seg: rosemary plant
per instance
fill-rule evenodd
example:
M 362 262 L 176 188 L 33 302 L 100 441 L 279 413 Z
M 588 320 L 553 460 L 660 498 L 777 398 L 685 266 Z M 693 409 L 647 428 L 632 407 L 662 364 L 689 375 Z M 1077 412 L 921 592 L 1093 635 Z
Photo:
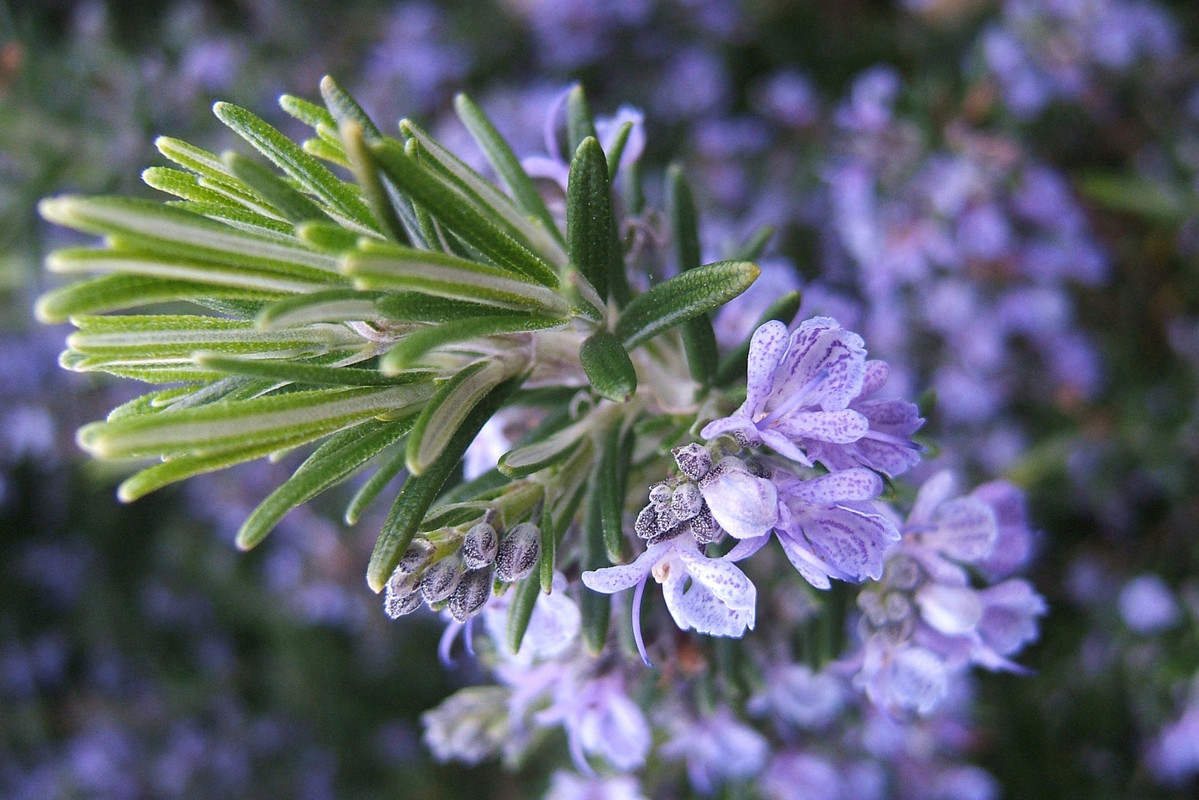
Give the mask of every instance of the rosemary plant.
M 78 432 L 78 443 L 95 457 L 156 460 L 120 484 L 119 498 L 128 501 L 190 476 L 320 443 L 289 478 L 256 508 L 238 531 L 238 546 L 255 547 L 290 509 L 362 472 L 371 473 L 349 501 L 344 519 L 353 524 L 399 474 L 405 473 L 366 570 L 369 587 L 380 592 L 403 560 L 408 572 L 455 563 L 485 525 L 498 540 L 499 558 L 466 560 L 472 591 L 459 591 L 461 566 L 441 591 L 423 594 L 462 620 L 479 611 L 493 588 L 512 586 L 524 615 L 513 624 L 510 645 L 517 648 L 538 590 L 550 591 L 555 569 L 601 567 L 630 555 L 621 519 L 631 502 L 629 476 L 654 469 L 694 429 L 700 410 L 723 397 L 745 355 L 719 363 L 708 314 L 749 286 L 759 272 L 747 259 L 700 265 L 695 210 L 684 177 L 673 169 L 668 178 L 676 276 L 647 285 L 646 263 L 667 253 L 648 244 L 642 230 L 659 219 L 642 207 L 636 158 L 622 158 L 634 123 L 626 122 L 604 150 L 582 90 L 568 94 L 564 136 L 572 154 L 564 196 L 546 198 L 476 103 L 460 95 L 455 108 L 506 189 L 500 190 L 409 119 L 401 122 L 399 138 L 385 135 L 330 77 L 321 83 L 324 107 L 290 95 L 280 98 L 284 111 L 313 127 L 314 136 L 299 146 L 244 108 L 218 102 L 215 114 L 272 164 L 232 152 L 219 156 L 166 136 L 155 143 L 176 168 L 152 167 L 142 174 L 146 183 L 179 199 L 161 202 L 108 197 L 46 199 L 39 209 L 52 222 L 105 237 L 100 247 L 58 249 L 47 260 L 52 271 L 92 276 L 43 295 L 36 307 L 41 320 L 76 325 L 60 363 L 75 371 L 98 371 L 160 385 Z M 490 471 L 463 482 L 459 464 L 486 422 L 513 405 L 536 410 L 538 420 Z M 593 647 L 602 647 L 608 615 L 603 603 L 588 604 Z M 787 296 L 770 314 L 789 321 L 799 299 Z M 169 305 L 176 313 L 109 313 Z M 622 182 L 624 203 L 612 190 Z

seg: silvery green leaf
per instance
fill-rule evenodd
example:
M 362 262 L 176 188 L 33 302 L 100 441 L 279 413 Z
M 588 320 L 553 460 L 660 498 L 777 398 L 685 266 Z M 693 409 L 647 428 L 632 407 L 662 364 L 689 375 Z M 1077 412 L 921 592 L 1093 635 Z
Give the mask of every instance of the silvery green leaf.
M 637 390 L 637 375 L 630 357 L 618 338 L 607 330 L 599 330 L 587 338 L 580 347 L 579 356 L 582 367 L 591 384 L 601 396 L 614 402 L 623 403 L 628 401 Z
M 321 365 L 286 359 L 242 358 L 202 352 L 193 355 L 192 360 L 200 366 L 220 373 L 235 374 L 267 378 L 280 382 L 305 385 L 348 386 L 387 386 L 433 380 L 435 372 L 423 370 L 413 370 L 386 375 L 374 369 Z
M 361 188 L 365 201 L 372 211 L 380 229 L 390 241 L 407 242 L 410 238 L 394 202 L 394 196 L 386 186 L 373 153 L 366 145 L 367 131 L 355 120 L 345 120 L 339 130 L 356 181 Z M 378 136 L 377 130 L 374 139 Z
M 361 128 L 365 137 L 369 139 L 377 139 L 382 137 L 381 132 L 353 97 L 348 93 L 330 76 L 326 75 L 320 80 L 320 92 L 332 118 L 333 128 L 348 122 L 353 122 Z
M 612 256 L 614 218 L 607 163 L 598 141 L 593 137 L 587 137 L 578 147 L 571 162 L 567 190 L 567 241 L 570 260 L 596 290 L 602 302 L 608 296 L 608 277 Z
M 314 221 L 305 221 L 294 226 L 293 231 L 298 240 L 315 250 L 338 255 L 343 255 L 356 249 L 361 236 L 333 223 Z
M 459 320 L 452 325 L 438 325 L 417 329 L 406 334 L 380 358 L 379 369 L 385 375 L 395 374 L 418 363 L 423 356 L 435 349 L 483 337 L 511 334 L 550 329 L 567 325 L 567 320 L 521 315 L 502 315 L 498 316 L 485 316 Z
M 406 461 L 406 454 L 403 448 L 396 448 L 387 454 L 381 461 L 375 471 L 363 484 L 350 500 L 344 514 L 344 519 L 347 525 L 352 525 L 356 523 L 364 510 L 374 501 L 388 484 L 404 469 Z
M 64 322 L 70 317 L 173 301 L 190 300 L 199 292 L 213 298 L 244 299 L 262 299 L 273 296 L 250 289 L 234 287 L 207 286 L 193 282 L 127 274 L 112 274 L 78 281 L 50 291 L 37 299 L 34 309 L 37 320 L 51 324 Z
M 585 418 L 569 426 L 550 433 L 543 437 L 511 449 L 500 458 L 498 466 L 500 472 L 509 477 L 522 477 L 546 468 L 562 461 L 570 455 L 587 434 L 592 422 Z
M 138 254 L 158 254 L 178 256 L 188 260 L 210 259 L 217 263 L 276 271 L 298 268 L 332 277 L 338 273 L 338 262 L 335 257 L 306 248 L 293 238 L 274 234 L 254 233 L 204 217 L 180 207 L 130 198 L 108 197 L 83 198 L 64 196 L 42 200 L 38 209 L 47 220 L 86 232 L 108 235 L 111 242 Z M 80 248 L 67 248 L 64 252 L 77 252 Z
M 259 196 L 272 206 L 280 216 L 294 223 L 311 220 L 327 220 L 328 216 L 316 203 L 267 167 L 245 156 L 232 152 L 226 154 L 223 158 L 232 173 L 250 187 Z
M 396 499 L 385 521 L 371 556 L 367 571 L 367 583 L 376 593 L 381 590 L 418 529 L 426 513 L 457 466 L 463 455 L 482 427 L 520 385 L 524 377 L 517 377 L 506 381 L 497 386 L 476 404 L 442 450 L 440 457 L 421 474 L 409 476 Z
M 482 316 L 521 315 L 520 311 L 501 309 L 494 306 L 460 300 L 456 300 L 415 292 L 393 292 L 377 293 L 378 297 L 375 303 L 377 314 L 389 320 L 404 322 L 419 322 L 443 325 Z
M 384 140 L 369 145 L 382 169 L 402 193 L 407 194 L 419 206 L 423 207 L 441 223 L 504 270 L 530 278 L 546 287 L 556 286 L 559 278 L 553 267 L 507 231 L 507 224 L 495 210 L 479 208 L 471 198 L 438 173 L 421 166 L 395 142 Z
M 244 400 L 221 401 L 183 409 L 173 409 L 150 415 L 138 415 L 89 424 L 80 430 L 78 439 L 81 446 L 98 457 L 113 458 L 216 452 L 274 440 L 289 440 L 309 434 L 316 439 L 339 428 L 377 416 L 400 417 L 413 412 L 427 401 L 434 391 L 427 382 L 380 388 L 327 389 L 281 393 Z
M 511 376 L 508 366 L 496 360 L 476 362 L 464 368 L 443 384 L 425 406 L 417 420 L 407 443 L 407 468 L 413 474 L 418 476 L 439 460 L 443 452 L 454 439 L 454 434 L 467 419 L 476 405 L 497 386 Z
M 615 328 L 616 334 L 630 350 L 685 320 L 714 310 L 738 295 L 751 285 L 760 272 L 757 266 L 749 262 L 725 261 L 705 265 L 683 273 L 653 287 L 633 300 L 625 309 Z
M 540 193 L 507 143 L 479 107 L 467 96 L 458 94 L 454 102 L 458 116 L 482 150 L 493 168 L 512 194 L 515 201 L 525 214 L 537 220 L 558 242 L 559 247 L 565 245 L 561 234 Z
M 263 120 L 244 108 L 228 103 L 218 102 L 212 107 L 216 116 L 285 172 L 305 190 L 320 199 L 341 222 L 349 227 L 358 228 L 364 233 L 376 233 L 369 211 L 356 191 L 338 178 L 316 159 Z
M 402 120 L 400 129 L 405 135 L 415 140 L 428 160 L 424 162 L 431 168 L 437 169 L 465 195 L 469 198 L 480 212 L 495 217 L 509 233 L 535 252 L 545 256 L 550 264 L 560 266 L 566 264 L 567 256 L 558 238 L 550 234 L 548 230 L 556 230 L 556 225 L 547 228 L 518 208 L 514 201 L 411 120 Z
M 226 195 L 213 189 L 202 185 L 195 174 L 175 169 L 163 167 L 149 167 L 142 172 L 143 182 L 150 187 L 186 200 L 216 205 L 220 204 L 234 205 Z
M 378 454 L 404 437 L 411 428 L 411 419 L 405 421 L 389 422 L 370 420 L 332 435 L 300 465 L 292 476 L 272 492 L 250 515 L 243 523 L 238 532 L 236 542 L 240 549 L 250 549 L 259 543 L 289 511 L 357 472 Z
M 168 201 L 163 205 L 182 208 L 187 211 L 250 233 L 276 237 L 292 238 L 295 228 L 291 223 L 253 209 L 225 202 L 183 201 Z M 261 204 L 261 208 L 270 211 L 265 204 Z
M 680 168 L 673 164 L 667 171 L 666 199 L 668 213 L 672 224 L 676 263 L 680 273 L 700 267 L 701 255 L 698 228 L 698 216 L 691 190 Z M 685 321 L 682 327 L 682 334 L 689 371 L 693 380 L 702 385 L 708 383 L 715 373 L 719 356 L 714 331 L 706 313 L 700 313 Z
M 598 470 L 596 475 L 595 500 L 600 508 L 603 548 L 610 563 L 620 563 L 623 559 L 625 541 L 623 523 L 624 511 L 627 495 L 627 480 L 633 451 L 634 435 L 632 430 L 624 429 L 624 419 L 617 417 L 606 432 Z
M 382 317 L 376 309 L 377 300 L 384 295 L 380 292 L 360 291 L 348 288 L 323 290 L 286 298 L 271 303 L 262 308 L 255 319 L 258 328 L 265 331 L 310 325 L 314 323 L 352 321 L 375 321 Z
M 518 583 L 513 592 L 507 616 L 506 643 L 510 652 L 514 654 L 519 652 L 522 643 L 538 599 L 541 587 L 539 576 L 533 575 Z
M 557 292 L 506 270 L 446 254 L 366 241 L 362 250 L 343 259 L 343 270 L 359 289 L 409 290 L 452 299 L 483 303 L 503 308 L 529 311 L 553 317 L 565 317 L 571 309 Z
M 166 136 L 160 136 L 154 142 L 155 146 L 164 157 L 179 165 L 216 184 L 228 187 L 236 187 L 241 184 L 231 173 L 228 168 L 218 156 L 186 142 Z
M 344 145 L 340 140 L 332 141 L 324 136 L 324 131 L 322 127 L 320 138 L 305 140 L 302 147 L 304 152 L 315 157 L 347 169 L 352 168 L 348 155 L 345 151 Z
M 589 137 L 598 139 L 592 112 L 582 85 L 576 84 L 569 91 L 567 97 L 567 138 L 570 152 L 574 152 Z
M 305 99 L 285 94 L 279 98 L 279 107 L 290 116 L 310 126 L 315 130 L 322 126 L 335 130 L 338 124 L 332 113 L 326 108 Z

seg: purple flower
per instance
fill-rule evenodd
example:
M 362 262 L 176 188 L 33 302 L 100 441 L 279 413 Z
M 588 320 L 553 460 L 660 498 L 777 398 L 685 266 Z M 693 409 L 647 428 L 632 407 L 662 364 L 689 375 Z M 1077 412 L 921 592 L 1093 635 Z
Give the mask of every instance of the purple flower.
M 628 776 L 619 776 L 607 778 L 589 777 L 582 777 L 561 770 L 552 776 L 550 787 L 543 800 L 647 800 L 635 778 Z
M 915 406 L 904 401 L 868 399 L 884 386 L 890 370 L 882 361 L 867 361 L 863 340 L 855 333 L 845 330 L 832 318 L 818 317 L 803 322 L 789 337 L 786 326 L 776 320 L 765 323 L 752 336 L 748 359 L 747 392 L 743 405 L 730 416 L 710 422 L 700 432 L 706 440 L 727 433 L 754 445 L 765 444 L 780 454 L 809 467 L 817 460 L 833 471 L 858 465 L 870 467 L 890 475 L 901 473 L 919 460 L 918 447 L 908 438 L 922 423 Z
M 534 715 L 535 721 L 542 725 L 561 723 L 566 730 L 568 746 L 576 767 L 585 774 L 594 776 L 594 771 L 585 757 L 589 753 L 603 757 L 611 766 L 623 772 L 643 766 L 651 745 L 651 732 L 649 724 L 640 708 L 628 697 L 622 677 L 616 672 L 581 682 L 562 680 L 557 683 L 550 706 Z
M 720 785 L 728 781 L 749 778 L 759 773 L 765 765 L 770 749 L 767 740 L 754 729 L 736 719 L 727 706 L 721 706 L 708 718 L 696 720 L 678 719 L 672 738 L 660 749 L 660 755 L 669 760 L 685 760 L 687 773 L 692 789 L 702 796 L 711 796 Z
M 720 636 L 739 637 L 755 625 L 756 587 L 728 558 L 705 558 L 692 536 L 677 537 L 650 545 L 634 562 L 582 573 L 583 584 L 593 591 L 610 594 L 637 586 L 632 611 L 635 637 L 643 659 L 650 664 L 642 641 L 639 621 L 641 596 L 650 575 L 662 586 L 666 605 L 680 630 L 694 629 L 700 633 Z
M 885 550 L 901 536 L 894 524 L 870 502 L 884 487 L 878 474 L 862 468 L 854 468 L 804 481 L 783 470 L 776 471 L 774 480 L 780 495 L 780 520 L 774 529 L 789 561 L 810 584 L 821 589 L 831 588 L 830 578 L 852 582 L 882 577 Z M 743 540 L 725 556 L 732 560 L 739 560 L 753 554 L 767 542 L 767 534 L 755 538 Z

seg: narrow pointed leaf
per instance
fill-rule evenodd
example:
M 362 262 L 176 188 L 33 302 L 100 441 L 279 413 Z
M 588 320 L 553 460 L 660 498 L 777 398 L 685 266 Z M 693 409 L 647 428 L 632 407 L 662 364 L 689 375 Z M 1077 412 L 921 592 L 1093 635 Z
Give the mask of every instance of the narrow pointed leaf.
M 224 194 L 201 184 L 197 176 L 191 173 L 166 167 L 151 167 L 143 170 L 142 177 L 143 182 L 150 187 L 186 200 L 211 204 L 236 205 Z
M 277 269 L 295 265 L 335 275 L 338 269 L 336 258 L 307 249 L 293 239 L 275 235 L 255 234 L 205 217 L 182 208 L 138 199 L 114 197 L 81 198 L 65 196 L 42 200 L 38 209 L 47 220 L 86 232 L 108 235 L 125 246 L 152 253 L 218 259 L 232 264 Z
M 765 225 L 760 227 L 744 242 L 737 248 L 732 257 L 734 260 L 755 261 L 759 258 L 776 231 L 772 226 Z
M 385 455 L 374 472 L 352 497 L 345 510 L 344 519 L 347 525 L 354 525 L 368 506 L 379 496 L 386 487 L 405 468 L 406 454 L 403 447 L 396 447 Z
M 131 502 L 167 485 L 198 475 L 224 469 L 242 463 L 269 456 L 275 453 L 303 445 L 311 441 L 310 437 L 303 436 L 290 440 L 277 440 L 229 450 L 214 454 L 178 456 L 144 469 L 122 482 L 118 488 L 117 497 L 123 502 Z
M 346 257 L 342 264 L 345 272 L 360 289 L 383 289 L 416 291 L 446 298 L 483 303 L 509 309 L 530 311 L 552 317 L 568 315 L 569 307 L 557 292 L 501 269 L 443 253 L 370 243 L 364 250 Z
M 585 589 L 580 596 L 581 625 L 583 640 L 591 655 L 598 655 L 603 649 L 607 639 L 611 614 L 611 595 Z M 581 569 L 586 570 L 599 569 L 610 565 L 605 546 L 602 519 L 602 507 L 599 495 L 599 481 L 597 475 L 591 482 L 591 487 L 587 500 L 583 525 L 585 552 Z
M 623 419 L 618 417 L 606 433 L 597 477 L 596 498 L 600 508 L 603 533 L 604 552 L 611 563 L 622 563 L 625 543 L 623 516 L 627 493 L 627 480 L 633 449 L 633 432 L 625 429 Z
M 511 478 L 523 477 L 561 462 L 571 455 L 581 442 L 592 424 L 590 420 L 584 418 L 574 424 L 535 440 L 511 449 L 500 458 L 498 465 L 500 472 Z
M 330 289 L 287 298 L 273 302 L 263 308 L 256 317 L 256 323 L 259 329 L 266 331 L 309 325 L 314 323 L 351 321 L 367 322 L 379 319 L 380 315 L 376 308 L 376 302 L 383 294 L 379 292 L 360 291 L 353 289 Z
M 559 246 L 565 246 L 563 238 L 539 191 L 508 144 L 475 102 L 465 95 L 459 93 L 454 101 L 457 114 L 485 155 L 496 173 L 508 188 L 519 207 L 528 215 L 537 220 L 557 241 Z
M 398 417 L 417 410 L 433 393 L 432 387 L 425 382 L 384 388 L 326 389 L 275 394 L 247 400 L 224 401 L 145 416 L 140 415 L 86 425 L 78 434 L 80 446 L 100 457 L 117 458 L 213 451 L 328 430 L 378 416 Z
M 570 261 L 594 287 L 602 301 L 608 297 L 608 277 L 611 261 L 611 249 L 614 220 L 608 170 L 602 149 L 595 138 L 589 136 L 580 144 L 571 162 L 567 191 L 567 239 Z
M 381 591 L 420 525 L 427 511 L 458 464 L 466 450 L 484 425 L 523 381 L 523 376 L 506 381 L 493 388 L 470 412 L 443 449 L 439 458 L 420 475 L 409 475 L 386 519 L 368 564 L 367 581 L 373 591 Z
M 314 201 L 296 189 L 268 168 L 245 156 L 233 152 L 226 154 L 223 158 L 234 175 L 249 186 L 275 209 L 282 217 L 295 223 L 310 220 L 328 220 L 328 217 Z
M 305 99 L 285 94 L 279 98 L 280 108 L 294 118 L 316 129 L 323 125 L 332 128 L 337 128 L 337 122 L 328 109 Z
M 629 350 L 685 320 L 716 309 L 749 287 L 759 274 L 758 266 L 748 262 L 725 261 L 709 264 L 687 271 L 653 287 L 633 300 L 624 311 L 615 328 L 615 333 Z
M 341 181 L 321 163 L 263 120 L 247 110 L 232 104 L 220 102 L 214 105 L 213 109 L 218 118 L 252 145 L 296 181 L 305 190 L 319 198 L 347 224 L 361 227 L 364 232 L 374 232 L 370 212 L 356 192 L 347 184 Z
M 567 324 L 565 320 L 541 317 L 508 315 L 504 316 L 487 316 L 461 320 L 452 325 L 439 325 L 417 329 L 405 335 L 381 358 L 379 366 L 381 372 L 386 375 L 395 374 L 416 364 L 431 350 L 483 337 L 527 332 L 561 327 Z
M 616 336 L 605 330 L 599 330 L 585 340 L 580 349 L 579 356 L 582 367 L 593 387 L 604 398 L 620 403 L 627 402 L 636 391 L 637 385 L 636 371 L 627 351 Z
M 507 378 L 505 366 L 498 361 L 479 361 L 461 370 L 441 386 L 419 415 L 407 444 L 407 468 L 413 475 L 420 475 L 434 463 L 453 439 L 455 433 L 468 417 L 472 409 L 497 385 Z
M 509 652 L 516 654 L 520 649 L 539 595 L 541 587 L 541 582 L 539 574 L 533 574 L 518 583 L 514 589 L 508 612 L 506 634 L 506 642 Z
M 545 286 L 556 286 L 558 276 L 552 267 L 505 231 L 503 221 L 492 212 L 491 217 L 482 212 L 457 188 L 430 170 L 423 168 L 394 142 L 384 141 L 370 145 L 381 167 L 403 193 L 407 194 L 448 228 L 505 270 L 526 276 Z
M 240 358 L 201 352 L 192 357 L 197 365 L 217 372 L 267 378 L 280 382 L 305 385 L 346 386 L 391 386 L 432 380 L 435 373 L 425 370 L 415 370 L 385 375 L 374 369 L 339 366 L 326 366 L 295 361 L 257 358 Z
M 673 164 L 667 171 L 667 208 L 672 224 L 676 261 L 680 273 L 700 267 L 701 253 L 698 229 L 698 216 L 692 192 L 680 168 Z M 682 334 L 689 371 L 693 380 L 702 385 L 707 384 L 715 373 L 719 356 L 714 331 L 706 313 L 700 313 L 683 323 Z
M 340 134 L 355 177 L 362 190 L 363 197 L 372 212 L 380 230 L 392 241 L 403 243 L 410 240 L 397 208 L 392 204 L 392 196 L 385 185 L 373 153 L 366 145 L 367 129 L 359 122 L 351 118 L 341 123 Z M 379 138 L 377 128 L 373 134 L 373 138 Z
M 586 95 L 581 85 L 576 84 L 569 92 L 567 98 L 567 136 L 570 152 L 575 152 L 587 137 L 597 138 L 593 115 Z
M 360 127 L 365 137 L 369 139 L 377 139 L 383 137 L 380 131 L 358 103 L 331 76 L 327 75 L 320 80 L 320 92 L 325 103 L 337 124 L 344 124 L 352 121 Z
M 615 181 L 623 153 L 633 129 L 633 122 L 625 122 L 620 127 L 610 147 L 606 153 L 606 160 L 610 184 Z
M 479 211 L 496 217 L 508 233 L 535 252 L 546 257 L 550 264 L 565 265 L 567 256 L 557 236 L 550 235 L 547 229 L 517 207 L 514 201 L 424 130 L 409 120 L 403 120 L 400 129 L 416 142 L 429 167 L 438 170 L 464 195 L 469 198 Z
M 209 297 L 231 299 L 263 299 L 278 295 L 274 292 L 265 293 L 245 288 L 215 286 L 180 280 L 172 280 L 129 274 L 111 274 L 72 283 L 46 293 L 37 300 L 34 310 L 38 321 L 51 324 L 64 322 L 71 316 L 90 314 L 174 301 L 188 300 L 202 293 Z
M 477 317 L 486 316 L 517 316 L 524 312 L 501 309 L 494 306 L 462 300 L 457 300 L 414 292 L 379 292 L 375 307 L 378 315 L 390 320 L 402 322 L 419 322 L 439 324 L 455 323 Z
M 265 499 L 242 524 L 235 540 L 240 549 L 247 550 L 257 545 L 289 511 L 357 472 L 369 461 L 407 434 L 412 422 L 383 422 L 369 421 L 333 435 L 320 446 L 297 468 L 296 472 Z

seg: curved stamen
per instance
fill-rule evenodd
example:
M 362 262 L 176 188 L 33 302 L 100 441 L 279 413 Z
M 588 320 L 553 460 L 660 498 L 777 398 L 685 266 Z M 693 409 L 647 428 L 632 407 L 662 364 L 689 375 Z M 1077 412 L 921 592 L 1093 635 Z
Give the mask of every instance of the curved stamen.
M 632 622 L 634 638 L 639 653 L 647 667 L 654 667 L 645 648 L 641 627 L 640 610 L 644 591 L 648 577 L 648 573 L 637 583 L 632 600 Z

